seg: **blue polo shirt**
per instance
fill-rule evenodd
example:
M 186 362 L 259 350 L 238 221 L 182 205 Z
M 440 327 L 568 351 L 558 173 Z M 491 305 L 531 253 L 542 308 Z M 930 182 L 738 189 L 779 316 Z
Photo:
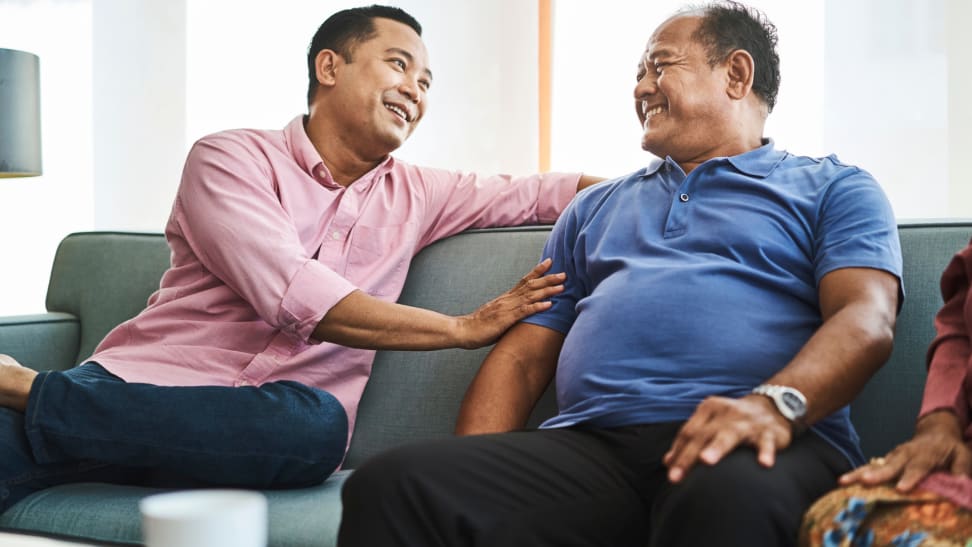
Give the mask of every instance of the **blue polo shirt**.
M 551 309 L 524 320 L 567 334 L 559 359 L 556 380 L 559 414 L 541 427 L 558 427 L 584 423 L 607 427 L 686 420 L 706 396 L 742 397 L 786 365 L 822 324 L 817 289 L 822 276 L 838 268 L 865 267 L 886 270 L 901 279 L 902 263 L 895 217 L 885 194 L 868 172 L 840 163 L 834 156 L 819 159 L 790 155 L 768 143 L 743 155 L 708 160 L 688 175 L 669 157 L 623 178 L 595 185 L 578 195 L 556 223 L 543 253 L 554 260 L 551 271 L 566 271 L 565 291 L 553 299 Z M 846 407 L 814 425 L 813 429 L 843 452 L 854 465 L 864 462 Z

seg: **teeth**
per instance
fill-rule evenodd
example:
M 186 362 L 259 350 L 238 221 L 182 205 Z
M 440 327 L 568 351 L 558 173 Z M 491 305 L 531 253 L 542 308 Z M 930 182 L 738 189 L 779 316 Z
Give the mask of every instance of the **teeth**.
M 647 103 L 642 108 L 644 117 L 645 116 L 646 119 L 650 118 L 662 112 L 664 109 L 661 105 L 657 106 L 649 110 L 647 108 Z
M 405 110 L 401 109 L 401 108 L 394 105 L 389 104 L 385 104 L 386 108 L 394 112 L 404 120 L 409 122 L 409 118 Z

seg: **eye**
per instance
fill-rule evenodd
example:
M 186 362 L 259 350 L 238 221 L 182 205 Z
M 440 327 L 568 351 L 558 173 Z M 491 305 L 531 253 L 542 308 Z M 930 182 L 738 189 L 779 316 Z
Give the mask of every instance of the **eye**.
M 390 62 L 395 65 L 402 70 L 406 70 L 407 66 L 406 62 L 402 59 L 398 58 L 394 58 L 390 60 Z
M 419 81 L 419 85 L 422 87 L 423 91 L 427 91 L 426 92 L 430 89 L 431 83 L 430 81 L 424 79 Z
M 663 72 L 663 68 L 669 64 L 670 63 L 661 63 L 657 62 L 655 63 L 654 64 L 655 72 L 660 75 Z
M 647 72 L 643 67 L 637 71 L 636 80 L 638 82 L 640 82 L 645 76 Z

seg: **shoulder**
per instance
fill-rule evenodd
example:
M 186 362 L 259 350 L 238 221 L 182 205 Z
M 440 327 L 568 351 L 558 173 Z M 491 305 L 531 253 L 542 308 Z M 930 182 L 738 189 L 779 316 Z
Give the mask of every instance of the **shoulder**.
M 803 156 L 787 153 L 774 175 L 778 177 L 794 177 L 807 176 L 811 177 L 820 184 L 824 184 L 848 178 L 853 178 L 865 182 L 877 183 L 875 178 L 867 171 L 855 165 L 845 163 L 838 158 L 836 154 L 820 157 Z
M 568 211 L 575 213 L 590 213 L 612 203 L 616 200 L 623 197 L 638 184 L 643 182 L 651 177 L 646 167 L 637 171 L 616 178 L 603 181 L 588 187 L 577 194 L 568 207 Z
M 286 152 L 286 144 L 283 132 L 279 130 L 233 129 L 213 133 L 200 138 L 194 143 L 190 152 L 190 156 L 194 154 L 211 154 L 228 153 L 255 156 L 265 156 L 269 152 Z

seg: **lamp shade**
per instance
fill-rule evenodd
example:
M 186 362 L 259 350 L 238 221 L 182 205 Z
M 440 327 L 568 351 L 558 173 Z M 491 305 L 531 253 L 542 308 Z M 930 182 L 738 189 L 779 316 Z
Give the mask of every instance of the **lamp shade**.
M 36 176 L 42 174 L 41 152 L 39 59 L 36 55 L 22 51 L 0 48 L 0 178 Z

